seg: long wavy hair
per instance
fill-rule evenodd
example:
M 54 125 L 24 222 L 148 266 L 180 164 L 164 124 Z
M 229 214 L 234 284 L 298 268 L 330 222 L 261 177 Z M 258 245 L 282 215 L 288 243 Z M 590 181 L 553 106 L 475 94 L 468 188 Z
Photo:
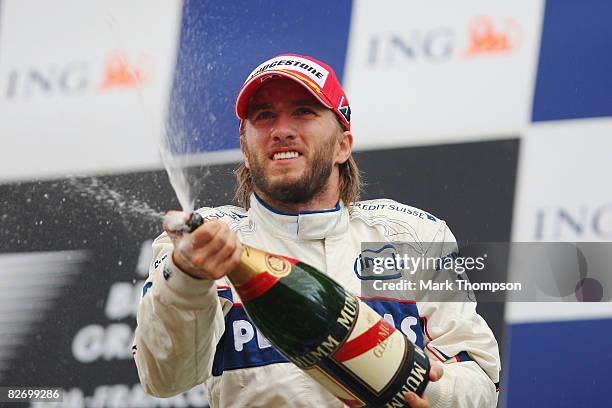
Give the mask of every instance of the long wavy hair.
M 339 189 L 340 194 L 340 198 L 346 206 L 358 201 L 359 199 L 363 183 L 357 164 L 351 154 L 346 162 L 339 165 L 340 183 Z M 234 171 L 236 176 L 238 183 L 235 193 L 235 199 L 241 207 L 248 209 L 250 206 L 250 197 L 254 190 L 254 185 L 250 171 L 245 165 L 243 160 Z M 245 139 L 244 123 L 240 127 L 240 137 Z M 343 124 L 338 119 L 338 124 L 343 132 L 346 130 Z

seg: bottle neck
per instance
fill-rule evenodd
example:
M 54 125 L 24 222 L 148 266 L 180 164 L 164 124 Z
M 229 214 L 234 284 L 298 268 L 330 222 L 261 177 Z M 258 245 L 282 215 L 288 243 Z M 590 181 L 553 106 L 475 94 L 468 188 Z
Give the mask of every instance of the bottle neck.
M 237 289 L 248 282 L 253 278 L 262 272 L 261 268 L 258 268 L 257 256 L 259 251 L 247 245 L 242 244 L 243 250 L 239 264 L 233 271 L 228 274 L 228 278 Z
M 239 264 L 233 271 L 228 274 L 229 279 L 244 302 L 252 300 L 264 294 L 282 278 L 291 272 L 296 261 L 268 253 L 264 251 L 251 247 L 247 245 L 243 245 L 243 250 Z

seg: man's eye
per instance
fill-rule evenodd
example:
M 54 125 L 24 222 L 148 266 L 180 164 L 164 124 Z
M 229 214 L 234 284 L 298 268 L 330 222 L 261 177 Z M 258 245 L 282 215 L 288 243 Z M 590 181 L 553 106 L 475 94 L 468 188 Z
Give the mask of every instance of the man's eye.
M 257 113 L 255 116 L 255 120 L 265 120 L 273 118 L 274 116 L 273 112 L 269 111 L 264 111 Z
M 310 108 L 304 107 L 296 109 L 296 114 L 299 115 L 305 115 L 314 114 L 314 111 Z

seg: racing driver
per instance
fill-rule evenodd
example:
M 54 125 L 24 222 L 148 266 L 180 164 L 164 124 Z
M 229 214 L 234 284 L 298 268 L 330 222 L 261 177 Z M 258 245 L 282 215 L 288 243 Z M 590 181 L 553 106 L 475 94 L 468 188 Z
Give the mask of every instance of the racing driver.
M 172 396 L 205 383 L 212 407 L 344 407 L 342 402 L 277 352 L 252 324 L 224 276 L 239 264 L 242 243 L 301 260 L 325 272 L 356 295 L 360 295 L 361 281 L 355 267 L 363 242 L 411 241 L 424 244 L 439 241 L 448 256 L 458 250 L 455 238 L 443 220 L 421 210 L 386 199 L 359 201 L 360 176 L 352 154 L 351 112 L 347 98 L 333 70 L 325 63 L 303 55 L 283 54 L 267 60 L 253 70 L 239 91 L 235 104 L 243 160 L 236 172 L 238 180 L 236 198 L 240 206 L 229 205 L 197 210 L 207 222 L 190 234 L 178 235 L 165 223 L 165 231 L 153 242 L 154 256 L 138 310 L 134 350 L 139 376 L 145 391 L 159 397 Z M 496 407 L 500 365 L 498 345 L 488 325 L 475 311 L 476 302 L 415 302 L 407 290 L 396 298 L 376 297 L 362 299 L 426 352 L 433 362 L 429 383 L 422 398 L 408 392 L 407 399 L 412 407 Z

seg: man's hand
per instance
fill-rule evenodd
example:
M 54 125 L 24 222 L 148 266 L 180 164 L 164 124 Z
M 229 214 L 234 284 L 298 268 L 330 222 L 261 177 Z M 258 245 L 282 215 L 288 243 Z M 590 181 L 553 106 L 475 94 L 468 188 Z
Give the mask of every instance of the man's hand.
M 412 408 L 429 408 L 429 402 L 427 396 L 419 397 L 415 392 L 410 391 L 405 393 L 406 400 Z M 434 382 L 439 380 L 443 375 L 444 369 L 442 363 L 430 359 L 430 367 L 429 378 L 430 382 Z
M 191 233 L 181 233 L 172 228 L 177 217 L 183 216 L 187 222 L 189 215 L 170 210 L 165 218 L 163 225 L 164 229 L 174 244 L 174 250 L 172 256 L 173 261 L 181 270 L 195 278 L 216 280 L 226 275 L 238 266 L 242 252 L 242 246 L 238 237 L 225 223 L 215 220 L 206 222 Z

